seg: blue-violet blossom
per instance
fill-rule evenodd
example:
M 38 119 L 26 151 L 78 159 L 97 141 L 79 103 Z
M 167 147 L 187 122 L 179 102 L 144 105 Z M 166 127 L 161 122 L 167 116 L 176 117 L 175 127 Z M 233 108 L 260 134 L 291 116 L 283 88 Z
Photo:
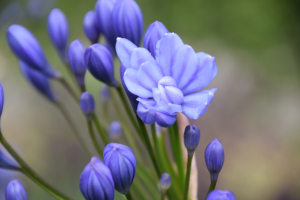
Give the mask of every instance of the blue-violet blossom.
M 95 104 L 93 96 L 88 92 L 83 92 L 80 99 L 80 106 L 81 110 L 85 116 L 86 116 L 87 120 L 91 120 L 94 113 L 95 108 Z
M 114 121 L 110 124 L 108 132 L 109 134 L 110 139 L 113 141 L 117 139 L 121 136 L 122 132 L 122 126 L 120 122 L 118 121 Z
M 185 147 L 186 147 L 188 151 L 188 155 L 191 156 L 193 155 L 199 143 L 200 139 L 200 131 L 198 127 L 194 125 L 187 125 L 184 132 L 184 141 Z
M 162 193 L 166 192 L 170 187 L 171 185 L 171 181 L 172 179 L 170 175 L 171 174 L 166 173 L 162 174 L 162 175 L 160 179 L 160 188 Z
M 205 160 L 207 168 L 210 173 L 211 181 L 217 181 L 220 170 L 221 171 L 224 161 L 225 158 L 223 146 L 222 145 L 218 139 L 216 139 L 209 143 L 205 150 Z
M 206 200 L 234 200 L 236 199 L 234 194 L 230 191 L 216 190 L 212 190 L 214 191 L 211 191 Z
M 0 150 L 0 168 L 7 169 L 9 169 L 14 170 L 19 169 L 19 165 L 15 162 L 9 158 L 3 153 L 1 147 Z
M 17 180 L 13 180 L 7 185 L 5 193 L 6 200 L 27 200 L 27 197 L 26 192 L 21 182 Z
M 99 27 L 97 25 L 95 19 L 96 21 L 96 15 L 94 11 L 88 11 L 85 16 L 83 22 L 83 29 L 86 36 L 90 41 L 92 44 L 97 43 L 99 39 L 100 33 Z

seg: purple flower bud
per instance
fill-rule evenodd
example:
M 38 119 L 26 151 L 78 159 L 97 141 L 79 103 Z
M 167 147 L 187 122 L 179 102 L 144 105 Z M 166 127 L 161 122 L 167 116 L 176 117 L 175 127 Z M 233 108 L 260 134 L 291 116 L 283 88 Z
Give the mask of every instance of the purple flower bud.
M 0 168 L 7 169 L 15 170 L 19 168 L 18 164 L 17 163 L 13 161 L 4 154 L 0 148 Z
M 224 161 L 224 150 L 222 145 L 218 139 L 216 139 L 211 142 L 208 145 L 205 150 L 205 160 L 208 171 L 210 172 L 211 180 L 212 181 L 216 182 L 218 178 L 219 172 L 221 171 Z
M 114 198 L 114 184 L 112 176 L 110 171 L 108 167 L 103 164 L 97 157 L 92 157 L 91 161 L 90 162 L 84 169 L 80 177 L 80 189 L 82 194 L 86 200 L 113 200 Z
M 51 11 L 48 17 L 47 24 L 47 28 L 48 34 L 53 44 L 57 50 L 61 58 L 64 62 L 67 61 L 66 50 L 68 41 L 69 33 L 69 27 L 67 19 L 65 15 L 60 9 L 56 8 Z
M 7 200 L 27 200 L 26 192 L 23 186 L 20 181 L 16 180 L 13 180 L 7 185 L 5 193 L 6 199 Z
M 137 3 L 133 0 L 120 0 L 115 3 L 112 14 L 112 18 L 115 32 L 117 37 L 120 37 L 128 39 L 136 45 L 139 46 L 139 45 L 141 41 L 143 30 L 143 18 L 142 13 Z
M 103 159 L 105 164 L 111 171 L 112 176 L 115 184 L 115 189 L 119 192 L 125 195 L 130 191 L 131 185 L 134 179 L 136 170 L 136 159 L 134 154 L 132 150 L 128 147 L 124 145 L 115 143 L 111 143 L 106 146 L 106 147 L 103 154 Z
M 164 193 L 170 188 L 171 184 L 171 180 L 172 180 L 170 175 L 168 173 L 164 173 L 164 175 L 163 173 L 160 179 L 160 184 L 161 192 Z
M 144 47 L 151 53 L 153 57 L 156 57 L 156 47 L 157 43 L 165 34 L 169 32 L 167 28 L 164 25 L 164 24 L 158 21 L 156 21 L 150 25 L 147 29 L 144 36 Z
M 85 85 L 84 80 L 86 71 L 86 67 L 84 61 L 84 56 L 85 48 L 81 42 L 80 40 L 75 40 L 69 45 L 68 50 L 68 59 L 71 70 L 73 73 L 76 79 L 79 86 L 83 86 Z
M 80 106 L 81 110 L 85 116 L 86 116 L 87 120 L 91 120 L 94 113 L 95 105 L 93 96 L 89 93 L 87 92 L 83 92 L 85 93 L 82 93 L 80 100 Z
M 4 103 L 4 93 L 3 88 L 1 82 L 0 85 L 0 120 L 2 115 Z
M 83 29 L 86 36 L 90 41 L 93 44 L 97 43 L 99 39 L 100 33 L 99 28 L 97 27 L 95 19 L 96 19 L 96 16 L 94 11 L 88 11 L 85 16 L 83 22 Z
M 109 129 L 109 131 L 108 131 L 110 139 L 113 141 L 114 141 L 120 137 L 122 133 L 122 126 L 119 121 L 114 121 L 110 124 Z
M 230 191 L 214 190 L 211 192 L 210 192 L 209 196 L 208 194 L 207 200 L 235 200 L 235 195 Z
M 7 42 L 11 49 L 18 58 L 27 64 L 27 65 L 36 70 L 39 71 L 45 75 L 50 78 L 59 78 L 60 74 L 50 67 L 50 66 L 45 56 L 39 43 L 32 33 L 28 30 L 22 26 L 18 25 L 11 25 L 8 29 L 6 35 Z
M 103 84 L 102 87 L 100 94 L 100 98 L 105 101 L 106 101 L 110 99 L 110 93 L 108 89 L 108 86 L 105 84 Z
M 188 151 L 188 155 L 191 156 L 193 155 L 199 143 L 200 139 L 200 131 L 198 127 L 194 125 L 189 125 L 187 126 L 186 126 L 184 134 L 184 141 L 185 147 L 186 147 Z
M 36 89 L 43 95 L 50 100 L 55 102 L 57 100 L 51 87 L 51 85 L 48 77 L 38 71 L 35 70 L 31 68 L 25 63 L 21 61 L 19 61 L 19 66 L 22 73 L 27 80 L 28 81 L 30 82 L 32 86 Z
M 117 81 L 114 77 L 114 71 L 112 55 L 111 54 L 105 46 L 100 44 L 95 44 L 91 46 L 90 46 L 85 50 L 84 57 L 85 64 L 90 73 L 97 79 L 102 82 L 108 85 L 113 87 L 117 87 L 118 86 L 118 82 Z

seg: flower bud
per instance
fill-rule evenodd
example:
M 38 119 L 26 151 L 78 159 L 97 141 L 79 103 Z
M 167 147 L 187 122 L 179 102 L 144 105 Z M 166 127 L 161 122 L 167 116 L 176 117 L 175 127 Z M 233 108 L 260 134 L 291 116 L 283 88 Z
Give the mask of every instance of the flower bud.
M 143 30 L 143 18 L 142 13 L 137 3 L 133 0 L 120 0 L 115 3 L 112 14 L 112 17 L 114 28 L 115 33 L 117 37 L 125 38 L 129 40 L 135 44 L 135 45 L 139 46 L 139 45 L 141 41 Z
M 8 169 L 13 170 L 19 169 L 19 165 L 15 162 L 9 158 L 3 153 L 1 147 L 0 150 L 0 168 L 4 169 Z
M 103 84 L 102 87 L 100 94 L 100 98 L 105 101 L 109 100 L 110 98 L 110 93 L 106 84 Z
M 122 126 L 119 121 L 113 121 L 110 125 L 109 129 L 108 133 L 109 131 L 109 136 L 112 141 L 115 141 L 116 140 L 121 136 L 122 132 Z
M 171 180 L 172 180 L 170 175 L 168 173 L 164 173 L 164 175 L 163 173 L 160 179 L 160 188 L 162 193 L 164 193 L 170 188 L 171 184 Z
M 81 42 L 80 40 L 74 40 L 69 46 L 67 56 L 68 54 L 68 59 L 71 70 L 73 73 L 76 79 L 79 86 L 84 86 L 85 84 L 84 80 L 86 71 L 86 67 L 84 61 L 84 56 L 85 48 Z
M 105 164 L 111 171 L 115 186 L 115 189 L 119 192 L 125 195 L 130 191 L 131 185 L 134 179 L 136 171 L 136 159 L 134 154 L 132 150 L 128 147 L 124 145 L 115 143 L 111 143 L 106 146 L 106 147 L 103 154 L 103 159 Z
M 92 157 L 91 161 L 90 162 L 84 169 L 80 177 L 80 184 L 79 184 L 81 192 L 85 199 L 90 200 L 113 200 L 114 198 L 114 181 L 113 181 L 111 173 L 108 167 L 103 164 L 97 157 Z
M 150 25 L 147 29 L 144 36 L 144 47 L 151 53 L 154 58 L 156 57 L 156 47 L 157 43 L 165 34 L 169 32 L 167 28 L 164 25 L 164 24 L 158 21 L 156 21 Z
M 184 134 L 184 141 L 185 147 L 186 147 L 188 151 L 188 155 L 191 156 L 193 155 L 199 143 L 200 139 L 200 131 L 198 127 L 194 125 L 189 125 L 187 126 L 186 126 Z
M 95 105 L 93 96 L 89 93 L 87 92 L 83 92 L 85 93 L 82 93 L 80 100 L 80 106 L 81 110 L 85 116 L 86 116 L 87 120 L 91 120 L 94 113 Z
M 12 180 L 6 187 L 5 195 L 6 199 L 7 200 L 27 200 L 26 192 L 23 186 L 20 181 L 16 180 Z
M 88 11 L 85 16 L 83 22 L 83 29 L 86 36 L 90 41 L 93 44 L 97 43 L 99 39 L 100 33 L 99 29 L 96 24 L 95 18 L 96 18 L 95 12 L 93 11 Z
M 46 76 L 50 78 L 59 78 L 60 74 L 50 67 L 50 66 L 44 54 L 40 45 L 37 40 L 31 32 L 22 26 L 18 25 L 11 25 L 8 29 L 6 35 L 7 42 L 11 49 L 18 58 L 24 62 L 29 66 L 34 69 L 41 72 L 42 73 Z
M 205 150 L 205 160 L 208 171 L 210 172 L 211 180 L 212 181 L 216 182 L 218 178 L 219 172 L 221 171 L 224 161 L 224 150 L 222 145 L 218 139 L 215 139 L 215 140 L 209 143 Z
M 35 70 L 31 68 L 25 63 L 21 61 L 19 61 L 19 66 L 22 73 L 27 80 L 28 81 L 32 84 L 31 85 L 43 95 L 50 100 L 55 102 L 57 100 L 51 87 L 51 85 L 48 77 L 38 71 Z
M 0 85 L 0 120 L 2 115 L 4 103 L 4 93 L 3 88 L 1 82 Z
M 113 87 L 117 87 L 118 83 L 114 76 L 114 71 L 112 55 L 111 54 L 105 46 L 100 44 L 95 44 L 91 46 L 90 46 L 85 50 L 84 57 L 85 64 L 90 73 L 97 79 L 102 82 L 108 85 Z
M 69 33 L 69 27 L 67 19 L 65 15 L 60 9 L 56 8 L 50 12 L 50 13 L 48 17 L 47 24 L 47 28 L 48 34 L 53 44 L 57 50 L 62 60 L 65 62 L 67 61 L 66 50 L 68 41 Z
M 207 198 L 207 200 L 235 200 L 235 195 L 230 191 L 214 190 L 212 191 L 211 191 Z

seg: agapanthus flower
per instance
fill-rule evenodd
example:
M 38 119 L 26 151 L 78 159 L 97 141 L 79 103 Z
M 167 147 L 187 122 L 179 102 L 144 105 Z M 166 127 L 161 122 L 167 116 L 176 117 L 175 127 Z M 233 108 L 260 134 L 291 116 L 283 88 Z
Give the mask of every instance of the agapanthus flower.
M 214 190 L 211 192 L 210 193 L 207 198 L 207 200 L 234 200 L 236 199 L 234 194 L 230 191 L 222 190 Z
M 15 170 L 19 168 L 19 165 L 14 161 L 9 158 L 2 152 L 3 150 L 4 149 L 0 148 L 0 168 L 7 169 Z
M 97 25 L 95 19 L 96 21 L 96 15 L 94 11 L 88 11 L 85 16 L 83 22 L 83 29 L 86 36 L 90 41 L 93 44 L 98 42 L 100 34 L 100 31 Z
M 6 200 L 27 200 L 27 197 L 26 192 L 21 182 L 17 180 L 13 180 L 7 185 L 5 193 Z
M 144 48 L 139 48 L 134 44 L 128 40 L 123 38 L 118 38 L 116 45 L 116 52 L 122 64 L 126 69 L 123 77 L 126 86 L 131 93 L 138 96 L 137 101 L 139 101 L 137 113 L 144 123 L 149 124 L 156 122 L 163 127 L 168 127 L 174 124 L 176 120 L 176 116 L 177 112 L 181 112 L 191 119 L 195 119 L 204 114 L 208 106 L 213 99 L 216 88 L 208 90 L 199 91 L 208 85 L 219 72 L 215 63 L 215 58 L 203 52 L 196 53 L 191 46 L 185 45 L 179 36 L 174 33 L 167 33 L 156 43 L 156 57 L 154 58 L 148 50 Z

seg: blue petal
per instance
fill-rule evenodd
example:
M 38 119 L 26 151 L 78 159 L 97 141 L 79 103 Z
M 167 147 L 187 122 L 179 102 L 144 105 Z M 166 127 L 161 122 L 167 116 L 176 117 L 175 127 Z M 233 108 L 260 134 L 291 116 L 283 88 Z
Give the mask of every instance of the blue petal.
M 136 69 L 138 70 L 141 64 L 147 61 L 151 61 L 155 63 L 156 63 L 155 59 L 151 56 L 151 54 L 147 49 L 143 48 L 136 48 L 132 53 L 130 60 L 131 67 Z
M 150 61 L 146 61 L 148 62 L 143 63 L 138 71 L 137 76 L 138 81 L 146 88 L 150 90 L 153 88 L 157 88 L 158 86 L 158 82 L 163 76 L 155 61 L 154 62 Z
M 144 123 L 148 124 L 152 124 L 154 123 L 156 119 L 155 118 L 155 110 L 153 108 L 156 104 L 156 102 L 154 100 L 150 99 L 146 99 L 138 98 L 137 100 L 141 102 L 138 105 L 137 113 L 138 115 Z
M 199 64 L 199 59 L 193 48 L 187 45 L 184 45 L 179 48 L 175 53 L 172 59 L 171 74 L 172 77 L 176 80 L 178 88 L 181 89 L 185 87 L 192 79 L 197 71 Z
M 171 116 L 171 115 L 166 114 L 158 112 L 156 112 L 155 117 L 157 124 L 162 127 L 169 127 L 173 125 L 175 123 L 176 119 L 176 115 Z
M 190 94 L 199 90 L 207 86 L 213 79 L 217 74 L 218 73 L 218 69 L 215 63 L 215 58 L 206 53 L 200 52 L 201 53 L 197 53 L 197 54 L 199 58 L 199 65 L 197 73 L 195 75 L 188 85 L 186 87 L 182 88 L 181 89 L 184 95 Z
M 141 97 L 146 98 L 152 97 L 152 91 L 149 90 L 142 86 L 139 82 L 137 78 L 137 75 L 138 71 L 134 69 L 130 68 L 131 69 L 127 69 L 124 74 L 124 81 L 126 85 L 126 86 L 130 92 L 136 95 Z
M 208 106 L 211 102 L 213 100 L 214 94 L 214 93 L 217 89 L 215 87 L 214 89 L 201 91 L 184 97 L 184 101 L 182 105 L 183 110 L 183 114 L 185 114 L 188 118 L 193 119 L 198 119 L 198 117 L 204 114 Z
M 156 58 L 160 68 L 163 73 L 164 76 L 170 76 L 171 74 L 171 70 L 172 60 L 173 56 L 178 48 L 184 44 L 181 39 L 177 34 L 173 33 L 168 33 L 163 36 L 158 45 L 158 49 L 157 54 L 158 52 L 157 58 Z
M 128 40 L 124 38 L 117 38 L 116 47 L 116 52 L 121 62 L 124 66 L 125 68 L 129 68 L 131 67 L 130 60 L 131 56 L 133 52 L 137 47 L 137 46 Z
M 169 103 L 167 104 L 161 104 L 156 107 L 156 110 L 163 113 L 170 115 L 176 115 L 178 111 L 179 112 L 182 112 L 182 106 L 180 105 Z
M 165 89 L 168 96 L 171 100 L 171 104 L 172 103 L 180 105 L 184 102 L 183 101 L 184 97 L 180 89 L 179 89 L 175 87 L 170 86 L 166 86 Z

